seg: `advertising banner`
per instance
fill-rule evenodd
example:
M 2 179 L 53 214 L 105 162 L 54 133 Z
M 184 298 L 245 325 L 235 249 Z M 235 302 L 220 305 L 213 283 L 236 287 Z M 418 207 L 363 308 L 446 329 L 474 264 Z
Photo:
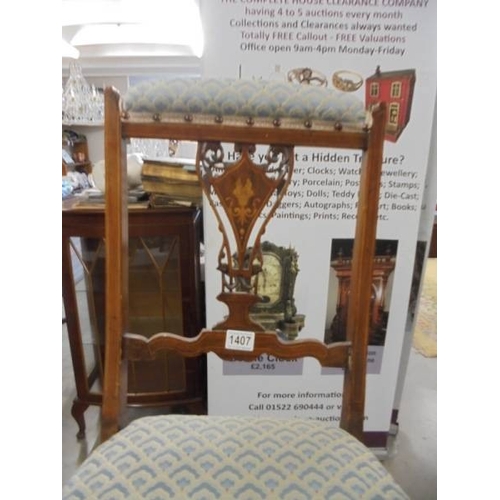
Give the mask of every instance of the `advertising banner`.
M 279 80 L 295 85 L 320 85 L 357 97 L 367 109 L 383 100 L 388 108 L 374 272 L 369 351 L 365 430 L 373 447 L 385 447 L 391 420 L 407 327 L 415 260 L 426 183 L 433 182 L 426 177 L 436 95 L 436 2 L 431 0 L 204 0 L 201 4 L 205 41 L 203 77 Z M 315 338 L 330 342 L 344 339 L 361 154 L 352 151 L 296 148 L 294 177 L 288 191 L 263 237 L 264 268 L 259 287 L 263 300 L 253 310 L 256 319 L 270 329 L 280 328 L 288 338 Z M 339 422 L 342 387 L 342 370 L 322 368 L 315 360 L 284 361 L 263 355 L 253 363 L 220 361 L 216 356 L 208 356 L 208 413 L 311 418 Z M 224 305 L 213 298 L 221 283 L 216 264 L 222 238 L 207 204 L 204 214 L 206 259 L 207 325 L 216 324 L 227 312 Z M 225 161 L 235 161 L 239 155 L 229 145 L 224 148 Z M 253 159 L 260 164 L 267 148 L 258 146 Z

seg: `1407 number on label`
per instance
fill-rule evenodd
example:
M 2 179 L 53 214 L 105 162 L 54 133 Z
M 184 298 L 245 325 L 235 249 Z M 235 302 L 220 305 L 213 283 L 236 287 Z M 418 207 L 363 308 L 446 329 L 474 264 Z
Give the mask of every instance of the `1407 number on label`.
M 228 349 L 246 351 L 253 351 L 254 347 L 255 337 L 255 332 L 245 331 L 231 330 L 227 330 L 226 335 L 225 347 Z

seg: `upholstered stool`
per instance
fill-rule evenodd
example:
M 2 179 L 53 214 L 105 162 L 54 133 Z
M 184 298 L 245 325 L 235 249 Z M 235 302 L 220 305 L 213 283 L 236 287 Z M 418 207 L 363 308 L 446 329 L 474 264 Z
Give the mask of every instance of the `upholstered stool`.
M 210 499 L 403 499 L 408 498 L 372 453 L 363 444 L 364 398 L 372 270 L 386 112 L 383 106 L 367 114 L 361 101 L 349 94 L 325 88 L 270 82 L 208 79 L 145 82 L 131 89 L 122 100 L 115 90 L 106 88 L 106 186 L 116 183 L 122 188 L 106 189 L 106 270 L 107 274 L 106 307 L 110 317 L 107 329 L 102 418 L 103 443 L 93 451 L 64 489 L 64 498 Z M 203 330 L 195 339 L 187 339 L 164 331 L 148 339 L 127 332 L 125 299 L 127 290 L 125 276 L 127 216 L 125 193 L 124 139 L 133 137 L 187 140 L 198 141 L 197 166 L 200 181 L 218 220 L 222 235 L 217 267 L 221 273 L 221 290 L 217 298 L 229 307 L 229 314 L 221 323 Z M 292 179 L 295 146 L 354 149 L 363 152 L 358 208 L 355 249 L 346 342 L 327 345 L 313 338 L 282 342 L 276 331 L 267 331 L 249 319 L 249 307 L 258 300 L 256 282 L 262 263 L 259 240 Z M 224 359 L 252 360 L 264 353 L 286 359 L 315 357 L 322 366 L 341 367 L 345 372 L 340 426 L 313 419 L 174 415 L 142 418 L 119 430 L 119 411 L 123 403 L 124 384 L 120 377 L 126 359 L 149 359 L 167 348 L 189 357 L 212 351 Z M 226 347 L 227 330 L 248 330 L 255 335 L 252 350 L 244 351 Z M 235 163 L 226 162 L 222 143 L 234 143 L 240 155 Z M 263 163 L 256 165 L 251 152 L 261 143 L 270 147 Z M 261 218 L 265 206 L 268 215 Z

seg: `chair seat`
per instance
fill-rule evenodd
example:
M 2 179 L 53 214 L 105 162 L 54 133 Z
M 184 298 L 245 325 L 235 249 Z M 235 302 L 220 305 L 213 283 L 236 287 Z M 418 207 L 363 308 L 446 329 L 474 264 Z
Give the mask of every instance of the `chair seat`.
M 109 499 L 161 499 L 165 498 L 188 499 L 357 499 L 404 499 L 408 498 L 372 452 L 347 433 L 325 422 L 297 419 L 291 421 L 268 418 L 167 415 L 140 418 L 98 447 L 82 465 L 63 490 L 64 499 L 102 498 Z
M 131 87 L 123 98 L 123 110 L 127 119 L 136 122 L 158 121 L 204 123 L 221 123 L 240 126 L 322 129 L 332 130 L 334 126 L 359 130 L 365 126 L 367 116 L 363 102 L 354 95 L 322 87 L 307 86 L 281 82 L 257 80 L 211 79 L 197 79 L 154 80 L 143 82 Z

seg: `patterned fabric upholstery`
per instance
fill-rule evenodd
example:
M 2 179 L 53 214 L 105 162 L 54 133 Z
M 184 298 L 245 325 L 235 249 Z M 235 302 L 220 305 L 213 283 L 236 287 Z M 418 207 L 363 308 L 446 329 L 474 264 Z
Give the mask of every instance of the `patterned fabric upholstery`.
M 328 88 L 258 80 L 203 79 L 148 80 L 130 88 L 123 101 L 123 110 L 127 118 L 134 121 L 172 121 L 202 123 L 221 123 L 248 126 L 279 126 L 285 128 L 298 128 L 331 129 L 340 123 L 345 128 L 359 129 L 365 125 L 366 114 L 363 102 L 351 94 L 336 91 Z
M 372 453 L 350 435 L 326 422 L 296 419 L 291 421 L 268 418 L 196 416 L 188 415 L 170 415 L 155 417 L 145 417 L 134 421 L 95 450 L 80 468 L 63 490 L 63 499 L 208 499 L 288 499 L 292 500 L 333 499 L 404 499 L 408 498 Z

